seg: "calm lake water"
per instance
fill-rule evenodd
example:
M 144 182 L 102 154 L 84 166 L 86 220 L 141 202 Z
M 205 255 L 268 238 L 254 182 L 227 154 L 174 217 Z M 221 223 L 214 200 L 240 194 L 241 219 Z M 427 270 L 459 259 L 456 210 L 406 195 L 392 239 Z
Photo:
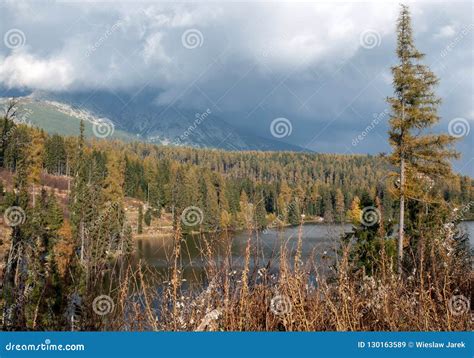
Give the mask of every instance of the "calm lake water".
M 464 229 L 468 234 L 469 236 L 471 249 L 474 249 L 474 221 L 466 221 L 461 224 Z
M 302 261 L 312 258 L 322 270 L 327 269 L 332 260 L 334 249 L 337 248 L 338 239 L 343 233 L 351 231 L 351 225 L 308 224 L 301 227 L 292 227 L 279 230 L 271 229 L 258 235 L 241 232 L 229 234 L 231 237 L 227 239 L 223 235 L 206 235 L 205 237 L 211 247 L 217 250 L 214 256 L 219 261 L 224 255 L 227 240 L 232 240 L 231 248 L 232 268 L 237 270 L 243 265 L 247 243 L 250 237 L 252 245 L 251 257 L 253 262 L 259 267 L 267 265 L 269 261 L 275 270 L 278 266 L 281 245 L 286 245 L 289 257 L 294 257 L 296 252 L 299 232 L 301 229 L 302 245 Z M 205 278 L 205 270 L 208 266 L 203 254 L 207 249 L 206 244 L 196 235 L 188 235 L 183 238 L 182 242 L 180 262 L 183 268 L 182 277 L 189 284 L 203 282 Z M 172 266 L 171 260 L 173 248 L 173 239 L 169 237 L 158 237 L 160 238 L 136 240 L 136 258 L 143 260 L 163 274 L 166 279 L 168 268 Z M 469 235 L 471 248 L 474 248 L 474 221 L 468 221 L 461 224 Z

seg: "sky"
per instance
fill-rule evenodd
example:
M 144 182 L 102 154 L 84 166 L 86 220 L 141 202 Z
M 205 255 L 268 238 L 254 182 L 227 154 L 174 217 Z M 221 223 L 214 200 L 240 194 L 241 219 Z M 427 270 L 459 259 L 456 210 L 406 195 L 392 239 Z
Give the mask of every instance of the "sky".
M 396 64 L 395 48 L 396 42 L 395 25 L 399 10 L 399 2 L 347 2 L 219 1 L 176 2 L 166 1 L 100 1 L 39 0 L 33 2 L 0 0 L 0 87 L 6 90 L 59 93 L 107 91 L 119 96 L 122 92 L 135 97 L 152 92 L 154 104 L 185 109 L 201 113 L 210 108 L 217 117 L 242 130 L 321 152 L 352 153 L 369 153 L 390 152 L 387 137 L 389 108 L 384 100 L 393 93 L 390 68 Z M 474 177 L 474 10 L 472 1 L 407 1 L 412 14 L 415 44 L 426 56 L 424 60 L 441 79 L 436 93 L 443 99 L 440 108 L 441 121 L 434 131 L 449 132 L 461 138 L 456 148 L 464 154 L 462 160 L 454 163 L 455 170 Z

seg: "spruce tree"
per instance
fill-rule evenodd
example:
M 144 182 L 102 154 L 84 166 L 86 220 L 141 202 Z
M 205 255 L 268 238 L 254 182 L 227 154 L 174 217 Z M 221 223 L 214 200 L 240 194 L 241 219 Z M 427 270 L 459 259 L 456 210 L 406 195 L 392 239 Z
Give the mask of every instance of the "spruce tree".
M 424 134 L 423 130 L 430 128 L 440 120 L 437 111 L 440 100 L 434 93 L 434 88 L 437 84 L 438 80 L 428 67 L 420 63 L 424 56 L 415 48 L 412 31 L 410 14 L 407 6 L 402 5 L 397 25 L 398 42 L 396 52 L 400 63 L 392 68 L 394 91 L 394 96 L 387 99 L 392 109 L 390 124 L 389 138 L 393 151 L 390 157 L 392 163 L 399 168 L 400 181 L 398 195 L 400 203 L 399 220 L 398 255 L 398 272 L 401 273 L 402 269 L 405 226 L 405 203 L 410 191 L 411 182 L 407 180 L 409 176 L 414 180 L 421 175 L 434 176 L 447 176 L 450 172 L 450 165 L 448 158 L 457 157 L 456 152 L 448 148 L 456 138 L 445 134 L 438 135 L 432 134 Z
M 27 262 L 31 257 L 31 253 L 32 239 L 29 233 L 29 218 L 31 213 L 29 209 L 28 180 L 29 167 L 28 152 L 27 148 L 29 141 L 29 137 L 24 127 L 17 129 L 13 145 L 15 148 L 15 162 L 16 172 L 14 178 L 14 189 L 13 202 L 11 202 L 11 207 L 17 214 L 18 220 L 13 217 L 16 223 L 12 228 L 10 249 L 6 257 L 5 268 L 2 286 L 0 292 L 6 308 L 11 310 L 12 325 L 18 328 L 24 328 L 25 322 L 23 302 L 20 300 L 26 288 L 26 282 L 29 270 L 25 270 L 21 263 Z
M 81 265 L 83 265 L 85 261 L 85 242 L 86 240 L 85 225 L 87 213 L 87 207 L 90 203 L 88 179 L 88 174 L 85 161 L 86 159 L 84 149 L 85 144 L 84 129 L 84 124 L 82 120 L 80 123 L 80 134 L 78 140 L 77 147 L 75 155 L 76 159 L 73 188 L 70 197 L 70 213 L 72 226 L 76 244 L 76 251 L 79 255 Z
M 299 206 L 299 204 L 296 199 L 293 199 L 288 207 L 287 212 L 288 210 L 288 222 L 292 225 L 299 225 L 301 222 L 301 216 Z
M 145 225 L 149 227 L 151 224 L 152 219 L 152 215 L 153 209 L 149 208 L 148 208 L 145 213 L 144 218 Z
M 266 213 L 264 201 L 264 197 L 262 193 L 259 193 L 256 197 L 254 201 L 255 201 L 255 225 L 256 229 L 262 229 L 266 227 Z
M 137 232 L 138 234 L 142 234 L 143 232 L 143 207 L 140 203 L 138 210 L 138 215 Z
M 337 220 L 339 223 L 343 223 L 344 221 L 345 208 L 344 203 L 344 196 L 340 188 L 339 187 L 336 191 L 336 205 L 335 209 L 337 216 Z
M 4 111 L 1 125 L 0 138 L 0 167 L 6 167 L 5 158 L 6 151 L 8 146 L 11 142 L 11 134 L 14 129 L 15 125 L 14 120 L 16 118 L 18 109 L 18 100 L 14 99 L 10 99 L 4 107 Z

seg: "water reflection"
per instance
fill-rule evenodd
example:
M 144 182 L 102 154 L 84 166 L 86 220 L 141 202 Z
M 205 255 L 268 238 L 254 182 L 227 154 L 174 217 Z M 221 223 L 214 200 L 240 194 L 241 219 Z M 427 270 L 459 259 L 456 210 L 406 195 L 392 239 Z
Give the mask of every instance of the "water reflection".
M 278 270 L 282 246 L 286 248 L 287 255 L 293 260 L 297 250 L 298 238 L 301 237 L 301 262 L 310 263 L 322 270 L 327 270 L 335 255 L 340 237 L 351 229 L 351 225 L 339 225 L 309 224 L 302 227 L 293 227 L 281 229 L 272 229 L 258 233 L 240 232 L 227 235 L 223 233 L 218 234 L 186 235 L 182 238 L 179 265 L 183 269 L 181 273 L 182 277 L 188 284 L 205 282 L 206 270 L 216 269 L 225 265 L 231 275 L 233 270 L 237 271 L 244 266 L 246 248 L 249 238 L 251 249 L 251 267 L 269 267 L 270 271 Z M 172 257 L 174 241 L 172 236 L 149 239 L 141 239 L 136 241 L 136 258 L 143 260 L 149 265 L 153 266 L 165 279 L 169 279 L 169 268 L 173 266 Z M 230 262 L 225 262 L 226 254 L 230 250 Z

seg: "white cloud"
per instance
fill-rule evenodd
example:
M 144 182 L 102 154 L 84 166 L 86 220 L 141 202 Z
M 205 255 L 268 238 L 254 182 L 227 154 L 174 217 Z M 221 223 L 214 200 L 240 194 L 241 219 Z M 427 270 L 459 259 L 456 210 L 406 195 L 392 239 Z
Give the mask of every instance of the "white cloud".
M 56 91 L 67 89 L 74 81 L 74 72 L 72 66 L 65 60 L 61 58 L 38 59 L 29 54 L 21 52 L 14 52 L 13 54 L 4 59 L 0 59 L 0 82 L 5 84 L 9 87 L 31 88 L 35 89 Z
M 164 65 L 168 64 L 171 60 L 167 55 L 162 43 L 163 34 L 159 33 L 154 33 L 146 38 L 144 46 L 142 53 L 144 62 L 148 65 L 151 64 Z
M 148 85 L 157 91 L 156 104 L 165 105 L 179 98 L 182 105 L 193 106 L 205 97 L 215 100 L 228 93 L 219 105 L 224 110 L 247 113 L 267 95 L 283 77 L 290 79 L 292 94 L 277 91 L 265 101 L 275 111 L 286 110 L 300 116 L 314 117 L 313 112 L 330 117 L 333 113 L 321 113 L 321 109 L 345 108 L 345 99 L 352 99 L 377 74 L 385 89 L 390 88 L 391 76 L 388 69 L 395 63 L 395 22 L 399 8 L 397 3 L 319 2 L 290 3 L 286 2 L 226 2 L 216 3 L 120 2 L 116 4 L 105 2 L 78 3 L 60 2 L 44 4 L 24 1 L 6 3 L 1 15 L 0 36 L 13 27 L 22 30 L 26 36 L 26 45 L 19 53 L 0 45 L 0 85 L 55 91 L 109 89 L 134 92 Z M 415 40 L 428 59 L 438 58 L 443 49 L 440 41 L 433 41 L 433 36 L 448 37 L 471 22 L 468 3 L 443 4 L 415 3 L 411 5 L 415 29 Z M 467 36 L 442 60 L 447 75 L 461 70 L 461 54 L 467 49 L 472 53 Z M 197 29 L 203 34 L 203 45 L 191 50 L 184 47 L 181 41 L 182 34 L 189 29 Z M 375 31 L 379 35 L 380 45 L 370 49 L 361 47 L 360 34 L 367 30 Z M 306 113 L 300 106 L 300 99 L 306 100 L 321 84 L 329 82 L 307 107 Z M 466 108 L 465 100 L 472 92 L 458 90 L 456 106 Z M 335 78 L 331 75 L 346 61 L 351 64 L 350 72 Z M 449 79 L 442 78 L 441 91 L 448 88 Z M 376 92 L 378 102 L 391 93 Z M 363 83 L 352 83 L 361 80 L 353 73 L 364 73 Z M 244 76 L 255 65 L 255 70 Z
M 437 32 L 434 36 L 435 40 L 437 38 L 452 38 L 455 34 L 456 36 L 456 30 L 454 26 L 450 25 L 447 25 L 440 28 L 439 32 Z
M 149 90 L 145 101 L 164 106 L 177 101 L 177 105 L 198 110 L 212 107 L 211 101 L 219 101 L 216 115 L 245 129 L 265 134 L 268 130 L 268 120 L 284 116 L 294 120 L 294 132 L 291 138 L 296 144 L 307 143 L 321 127 L 336 131 L 327 146 L 333 145 L 333 139 L 345 131 L 359 131 L 360 122 L 387 107 L 384 99 L 392 93 L 390 67 L 397 62 L 395 31 L 399 7 L 398 1 L 380 2 L 315 1 L 275 2 L 153 2 L 127 1 L 54 2 L 46 1 L 3 1 L 0 16 L 0 41 L 9 29 L 20 29 L 25 35 L 25 46 L 15 52 L 0 43 L 0 87 L 18 87 L 51 91 L 84 91 L 92 94 L 96 90 L 126 92 L 131 96 L 145 88 L 141 94 Z M 473 76 L 472 23 L 470 2 L 410 2 L 414 30 L 415 44 L 426 56 L 425 60 L 441 78 L 438 92 L 443 98 L 441 114 L 444 119 L 466 116 L 472 119 L 472 85 L 465 79 Z M 187 50 L 182 43 L 182 34 L 189 29 L 197 29 L 203 36 L 202 46 Z M 369 30 L 376 34 L 377 46 L 361 46 L 361 34 Z M 373 135 L 372 147 L 382 147 Z
M 56 61 L 59 73 L 71 78 L 60 77 L 56 88 L 84 86 L 95 86 L 106 81 L 108 87 L 132 87 L 140 85 L 140 77 L 130 75 L 130 65 L 148 81 L 151 73 L 157 85 L 181 85 L 192 80 L 227 47 L 233 61 L 261 62 L 265 53 L 265 67 L 278 71 L 287 71 L 305 59 L 305 67 L 317 63 L 331 63 L 334 58 L 343 59 L 351 57 L 359 49 L 359 33 L 368 28 L 375 29 L 382 36 L 393 32 L 393 22 L 396 16 L 397 4 L 387 5 L 333 4 L 245 3 L 211 3 L 176 4 L 164 3 L 124 3 L 116 7 L 109 4 L 87 4 L 79 7 L 74 4 L 59 3 L 47 13 L 43 6 L 24 2 L 21 7 L 10 2 L 11 12 L 36 15 L 31 23 L 21 14 L 10 24 L 23 30 L 27 37 L 29 52 L 20 58 L 12 53 L 4 55 L 8 64 L 15 68 L 3 70 L 2 82 L 9 86 L 46 87 L 36 79 L 42 76 L 38 73 L 29 75 L 15 64 L 19 61 L 34 63 L 37 70 L 43 69 L 52 72 L 50 61 Z M 197 28 L 204 34 L 205 46 L 199 51 L 184 51 L 180 40 L 182 32 L 190 28 Z M 126 60 L 117 62 L 117 54 L 123 55 Z M 48 59 L 51 55 L 44 51 L 55 52 L 54 60 Z M 9 15 L 4 15 L 5 20 L 9 21 Z M 121 24 L 116 28 L 112 26 L 117 23 Z M 176 65 L 182 69 L 177 71 Z

